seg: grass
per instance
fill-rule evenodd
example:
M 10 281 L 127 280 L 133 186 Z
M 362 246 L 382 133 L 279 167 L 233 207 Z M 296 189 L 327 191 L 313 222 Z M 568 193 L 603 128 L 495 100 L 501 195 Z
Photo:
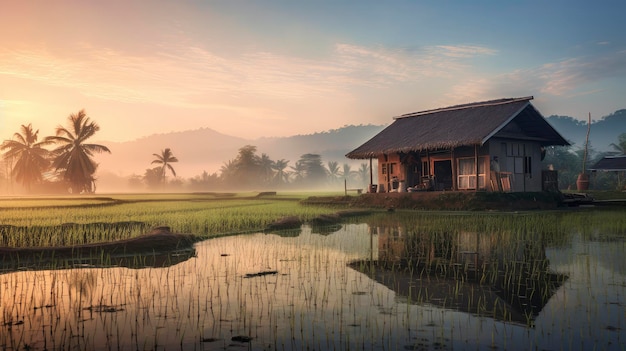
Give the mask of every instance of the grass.
M 120 265 L 101 270 L 90 267 L 53 270 L 30 270 L 0 274 L 0 349 L 225 349 L 227 345 L 252 349 L 488 349 L 505 349 L 508 344 L 527 349 L 557 349 L 547 342 L 553 333 L 560 345 L 584 349 L 598 331 L 604 331 L 613 345 L 618 345 L 615 331 L 623 329 L 623 277 L 617 270 L 604 273 L 606 263 L 596 259 L 608 255 L 622 257 L 626 220 L 622 210 L 587 210 L 507 213 L 489 212 L 442 212 L 398 210 L 379 212 L 320 236 L 309 227 L 294 237 L 258 234 L 223 237 L 196 244 L 197 256 L 168 264 L 164 268 L 122 269 Z M 142 234 L 151 226 L 166 225 L 178 232 L 191 232 L 208 238 L 238 232 L 256 231 L 283 216 L 296 216 L 305 221 L 337 211 L 337 206 L 303 205 L 300 200 L 312 194 L 292 193 L 261 196 L 254 194 L 150 194 L 116 195 L 100 202 L 87 198 L 34 198 L 22 203 L 15 199 L 2 199 L 21 206 L 0 206 L 0 235 L 13 244 L 52 245 L 56 242 L 103 241 Z M 386 257 L 402 260 L 389 262 L 387 286 L 346 266 L 350 262 L 359 262 L 358 271 L 368 272 L 368 260 L 382 260 Z M 474 261 L 459 261 L 460 253 L 479 252 L 484 260 L 475 274 L 459 270 Z M 556 287 L 549 257 L 571 278 L 556 278 L 563 292 L 548 304 Z M 594 302 L 583 302 L 594 288 Z M 575 318 L 567 318 L 566 310 L 576 310 Z M 503 296 L 489 300 L 496 288 Z M 598 350 L 608 345 L 596 340 Z M 507 300 L 507 306 L 489 302 Z M 593 248 L 600 245 L 601 251 L 594 256 Z M 454 284 L 439 284 L 454 278 Z M 526 301 L 537 302 L 520 308 Z M 446 297 L 436 294 L 442 288 Z M 523 314 L 511 316 L 518 309 Z
M 333 213 L 336 209 L 321 205 L 301 205 L 299 201 L 309 196 L 309 193 L 283 193 L 258 197 L 255 193 L 228 194 L 210 193 L 196 194 L 126 194 L 107 197 L 72 197 L 55 198 L 46 197 L 21 199 L 13 198 L 0 198 L 0 246 L 20 247 L 63 246 L 111 241 L 132 238 L 146 233 L 150 228 L 158 226 L 169 226 L 173 232 L 192 233 L 203 238 L 242 232 L 261 231 L 270 224 L 283 217 L 294 216 L 305 222 L 320 215 Z
M 55 197 L 0 198 L 0 246 L 19 247 L 36 247 L 65 246 L 113 241 L 132 238 L 147 233 L 152 227 L 167 226 L 174 232 L 194 234 L 202 238 L 207 238 L 236 233 L 262 231 L 280 218 L 295 217 L 304 222 L 333 213 L 350 204 L 342 204 L 307 201 L 305 206 L 301 201 L 315 196 L 319 198 L 335 196 L 342 197 L 342 193 L 284 192 L 260 196 L 255 192 L 242 193 L 137 194 L 120 194 L 98 197 L 67 196 Z M 454 211 L 441 213 L 410 211 L 417 225 L 442 231 L 452 223 L 461 222 L 465 228 L 477 230 L 491 230 L 504 227 L 527 231 L 539 225 L 555 233 L 575 225 L 586 233 L 590 233 L 599 228 L 604 232 L 625 233 L 626 216 L 615 216 L 615 210 L 564 212 L 556 216 L 545 217 L 545 212 L 525 212 L 517 216 L 504 216 L 497 213 L 473 212 L 469 218 L 461 218 L 468 213 Z M 556 235 L 550 240 L 559 240 Z

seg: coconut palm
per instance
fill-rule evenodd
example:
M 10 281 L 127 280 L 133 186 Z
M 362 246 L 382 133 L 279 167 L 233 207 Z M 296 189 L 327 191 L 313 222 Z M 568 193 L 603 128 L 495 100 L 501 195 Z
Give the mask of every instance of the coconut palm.
M 342 174 L 343 176 L 346 181 L 350 181 L 354 176 L 356 172 L 351 169 L 351 165 L 344 163 L 342 169 L 343 167 Z
M 369 175 L 370 169 L 368 164 L 366 163 L 361 163 L 359 168 L 357 172 L 358 178 L 362 183 L 362 184 L 367 185 L 369 182 Z
M 168 170 L 172 173 L 175 178 L 176 176 L 176 172 L 171 163 L 178 162 L 178 160 L 173 154 L 170 148 L 166 148 L 160 152 L 162 154 L 152 154 L 157 158 L 150 163 L 153 164 L 157 164 L 161 165 L 160 168 L 160 178 L 162 183 L 165 183 L 166 175 L 166 170 Z
M 341 171 L 339 167 L 339 165 L 337 161 L 328 161 L 327 164 L 327 171 L 329 179 L 331 183 L 336 183 L 339 179 L 341 176 Z
M 83 109 L 77 113 L 69 115 L 68 120 L 70 128 L 69 129 L 59 126 L 56 129 L 56 135 L 47 137 L 45 141 L 60 145 L 52 151 L 53 159 L 53 166 L 57 172 L 61 172 L 63 179 L 68 182 L 73 193 L 79 193 L 83 192 L 92 193 L 95 191 L 95 180 L 94 175 L 98 165 L 92 158 L 94 153 L 111 152 L 106 146 L 96 144 L 92 144 L 85 142 L 90 138 L 100 129 L 99 125 L 90 120 Z
M 39 130 L 33 131 L 31 124 L 21 126 L 21 133 L 16 132 L 11 140 L 6 140 L 0 145 L 0 150 L 8 150 L 3 156 L 5 161 L 13 163 L 12 173 L 17 181 L 21 183 L 29 192 L 33 184 L 40 182 L 43 178 L 43 174 L 48 168 L 50 164 L 49 157 L 49 151 L 42 147 L 50 143 L 46 141 L 37 142 Z
M 235 175 L 236 171 L 236 164 L 234 160 L 229 160 L 223 164 L 220 168 L 220 177 L 224 180 L 231 178 Z
M 274 161 L 272 165 L 272 169 L 275 171 L 274 175 L 274 179 L 276 183 L 280 184 L 281 183 L 288 183 L 289 174 L 290 173 L 285 171 L 288 165 L 289 161 L 284 159 L 279 159 L 281 160 Z
M 267 154 L 263 153 L 262 154 L 259 159 L 259 166 L 262 178 L 263 183 L 269 183 L 272 178 L 273 174 L 273 162 Z
M 296 162 L 294 166 L 289 166 L 292 170 L 290 173 L 293 177 L 294 182 L 300 182 L 304 180 L 306 172 L 306 168 L 303 162 L 299 160 L 299 161 Z

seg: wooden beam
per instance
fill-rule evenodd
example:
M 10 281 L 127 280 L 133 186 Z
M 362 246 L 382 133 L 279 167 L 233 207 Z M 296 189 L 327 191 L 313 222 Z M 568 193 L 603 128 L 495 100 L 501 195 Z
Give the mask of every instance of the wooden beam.
M 475 177 L 476 175 L 475 181 L 476 185 L 475 186 L 475 191 L 476 193 L 479 189 L 479 176 L 478 151 L 478 146 L 476 143 L 474 149 L 475 170 Z
M 451 154 L 451 159 L 452 179 L 452 190 L 457 191 L 458 189 L 457 178 L 458 176 L 456 166 L 456 161 L 454 153 L 454 148 L 451 148 L 450 152 Z

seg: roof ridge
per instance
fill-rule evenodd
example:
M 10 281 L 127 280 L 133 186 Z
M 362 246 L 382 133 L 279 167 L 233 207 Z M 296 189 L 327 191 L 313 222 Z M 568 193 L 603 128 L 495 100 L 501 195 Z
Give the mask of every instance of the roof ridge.
M 393 118 L 396 119 L 424 115 L 436 112 L 442 112 L 458 110 L 469 108 L 489 106 L 499 105 L 521 101 L 527 101 L 535 98 L 532 96 L 526 96 L 528 97 L 510 98 L 506 98 L 477 102 L 469 103 L 434 109 L 420 111 L 401 115 Z

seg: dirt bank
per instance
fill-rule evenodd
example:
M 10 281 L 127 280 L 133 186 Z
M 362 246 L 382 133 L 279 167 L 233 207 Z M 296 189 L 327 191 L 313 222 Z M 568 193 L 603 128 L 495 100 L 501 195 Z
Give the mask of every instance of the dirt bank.
M 6 268 L 14 267 L 45 266 L 55 262 L 70 260 L 75 263 L 83 263 L 90 264 L 97 260 L 101 263 L 109 262 L 113 265 L 129 266 L 130 262 L 139 260 L 138 265 L 147 265 L 145 257 L 150 257 L 151 267 L 159 262 L 168 263 L 175 257 L 174 261 L 180 260 L 179 256 L 189 258 L 193 253 L 193 244 L 199 240 L 194 234 L 171 233 L 169 227 L 158 227 L 144 235 L 129 239 L 111 242 L 80 245 L 65 247 L 47 247 L 25 248 L 0 247 L 0 264 Z M 177 254 L 172 256 L 173 252 Z
M 357 196 L 325 197 L 312 197 L 303 201 L 304 204 L 318 204 L 337 205 L 362 208 L 395 209 L 441 210 L 482 211 L 488 210 L 501 211 L 536 210 L 555 209 L 561 205 L 561 196 L 557 193 L 538 192 L 534 193 L 499 193 L 477 192 L 418 192 L 414 193 L 370 193 Z

